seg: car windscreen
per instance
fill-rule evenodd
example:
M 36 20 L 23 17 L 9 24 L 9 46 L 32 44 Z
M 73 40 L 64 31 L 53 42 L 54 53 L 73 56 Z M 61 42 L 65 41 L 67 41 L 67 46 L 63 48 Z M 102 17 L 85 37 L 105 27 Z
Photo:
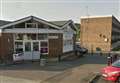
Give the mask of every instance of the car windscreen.
M 120 67 L 120 60 L 116 61 L 111 65 L 115 67 Z

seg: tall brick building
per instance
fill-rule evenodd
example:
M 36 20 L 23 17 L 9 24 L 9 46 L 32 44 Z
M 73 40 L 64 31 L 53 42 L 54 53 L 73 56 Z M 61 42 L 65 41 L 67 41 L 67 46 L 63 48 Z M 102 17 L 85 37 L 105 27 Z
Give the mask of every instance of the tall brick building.
M 120 32 L 120 23 L 114 16 L 110 15 L 111 16 L 93 16 L 85 17 L 81 17 L 81 27 L 80 40 L 81 46 L 86 47 L 89 51 L 90 52 L 94 52 L 98 51 L 107 52 L 111 51 L 117 48 L 119 48 L 120 44 L 120 36 L 119 38 Z

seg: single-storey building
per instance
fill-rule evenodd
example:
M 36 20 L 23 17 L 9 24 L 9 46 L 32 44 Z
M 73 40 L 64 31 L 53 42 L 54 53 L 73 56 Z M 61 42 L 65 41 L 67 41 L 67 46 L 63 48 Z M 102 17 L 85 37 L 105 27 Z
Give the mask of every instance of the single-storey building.
M 76 27 L 72 20 L 64 21 L 55 21 L 53 22 L 44 20 L 34 16 L 29 16 L 12 22 L 6 21 L 0 21 L 0 59 L 2 59 L 3 60 L 12 58 L 12 54 L 22 52 L 24 60 L 40 59 L 40 56 L 41 52 L 47 53 L 49 57 L 55 57 L 62 54 L 70 52 L 74 50 L 74 48 L 76 37 Z

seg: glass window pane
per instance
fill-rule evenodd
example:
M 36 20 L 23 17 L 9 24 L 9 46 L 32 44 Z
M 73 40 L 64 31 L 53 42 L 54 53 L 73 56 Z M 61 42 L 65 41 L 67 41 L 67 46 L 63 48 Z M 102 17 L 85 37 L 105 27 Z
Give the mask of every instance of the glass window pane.
M 16 34 L 15 36 L 15 40 L 23 40 L 23 34 Z
M 26 23 L 26 28 L 37 28 L 38 24 L 37 26 L 37 23 Z
M 24 36 L 24 40 L 36 40 L 36 34 L 25 34 Z
M 31 42 L 25 42 L 25 51 L 31 51 Z
M 48 43 L 46 42 L 41 42 L 41 46 L 39 47 L 48 47 Z
M 33 42 L 33 51 L 39 51 L 39 42 Z
M 23 52 L 23 42 L 15 42 L 15 51 L 18 53 Z
M 32 40 L 36 40 L 36 34 L 31 34 L 31 38 Z
M 38 34 L 38 39 L 40 40 L 44 40 L 48 39 L 48 35 L 46 34 Z

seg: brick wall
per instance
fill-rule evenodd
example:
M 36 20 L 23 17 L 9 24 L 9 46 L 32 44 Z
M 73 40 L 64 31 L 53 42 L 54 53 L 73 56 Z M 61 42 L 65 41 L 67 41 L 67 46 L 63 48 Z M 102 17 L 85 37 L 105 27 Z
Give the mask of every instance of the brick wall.
M 100 48 L 103 52 L 107 52 L 110 51 L 111 47 L 111 37 L 112 21 L 112 17 L 99 17 L 97 18 L 88 18 L 90 19 L 86 18 L 82 18 L 81 21 L 81 28 L 80 37 L 80 41 L 82 46 L 87 48 L 89 51 L 90 52 L 96 52 L 97 48 Z

